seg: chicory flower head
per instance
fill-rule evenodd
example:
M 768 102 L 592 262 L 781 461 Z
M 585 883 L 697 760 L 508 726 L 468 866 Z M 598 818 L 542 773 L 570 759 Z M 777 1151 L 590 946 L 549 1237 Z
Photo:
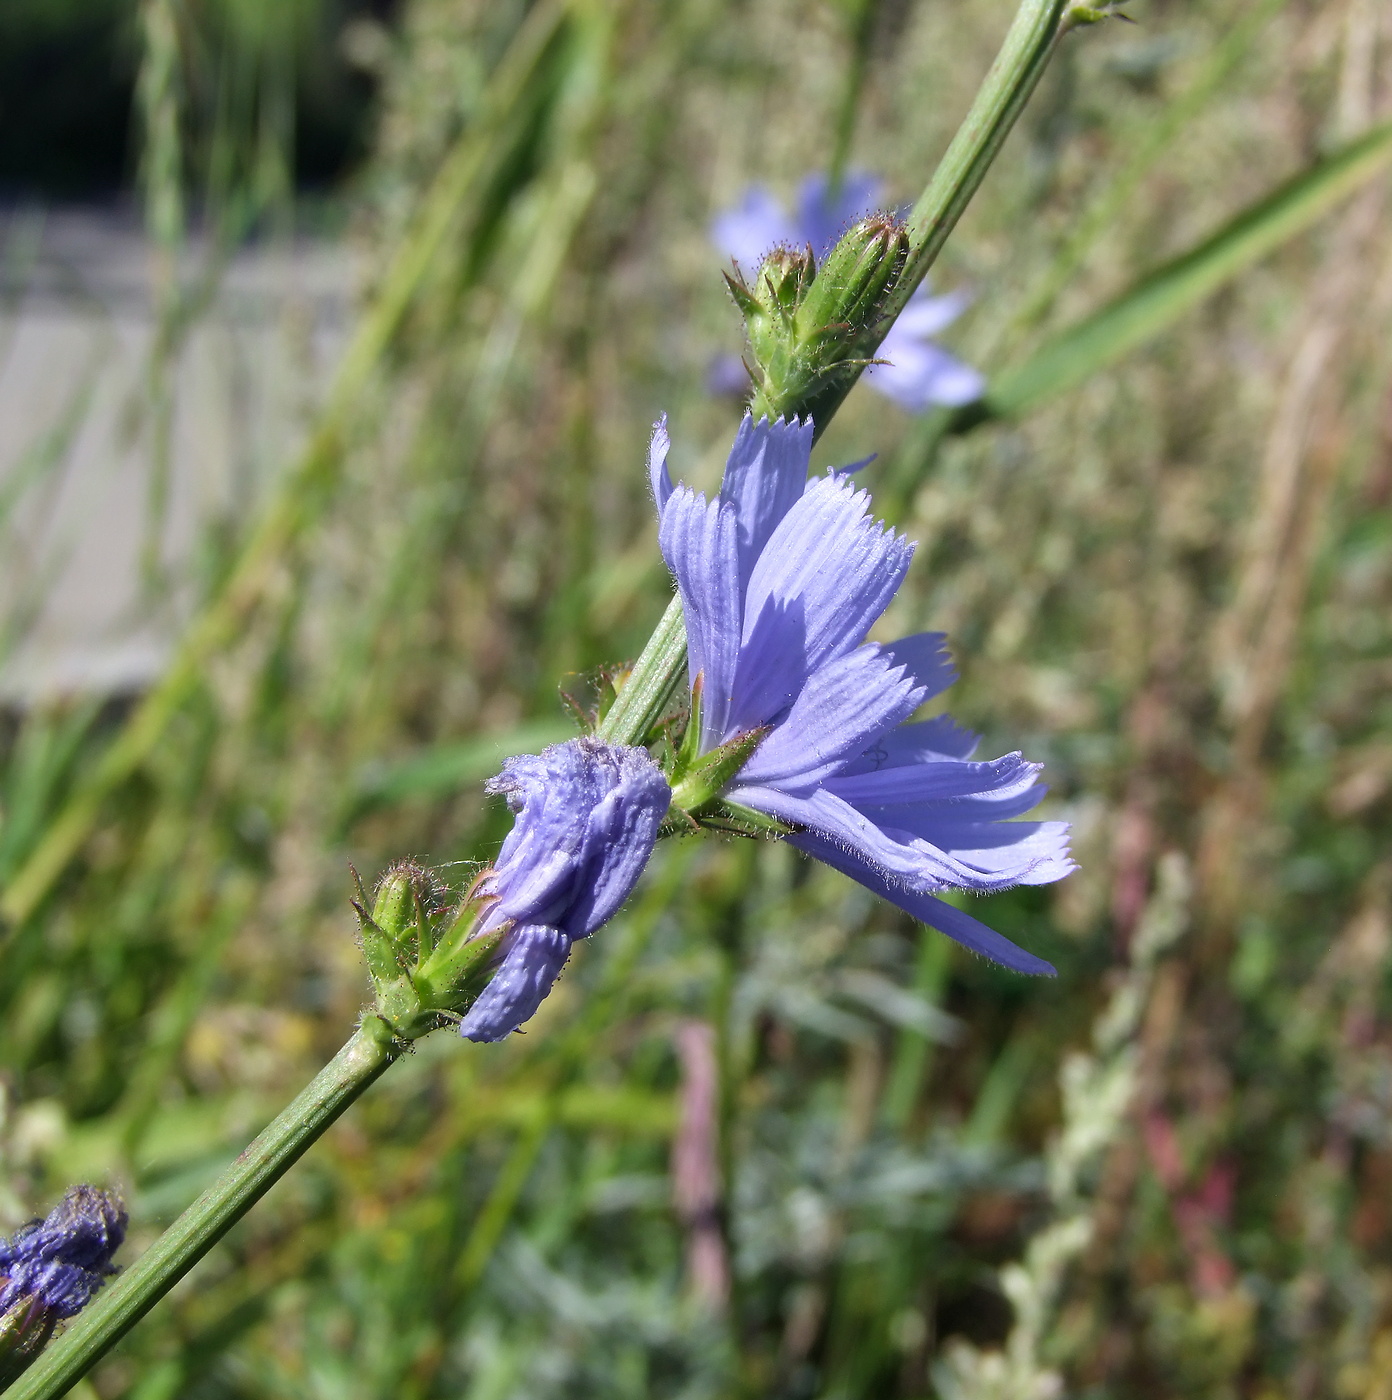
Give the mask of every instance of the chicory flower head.
M 13 1304 L 27 1300 L 54 1320 L 77 1315 L 108 1276 L 116 1272 L 110 1261 L 124 1239 L 128 1218 L 123 1204 L 116 1195 L 82 1184 L 71 1189 L 47 1217 L 22 1226 L 8 1242 L 0 1240 L 0 1314 L 7 1313 Z
M 921 633 L 884 646 L 864 641 L 906 576 L 914 545 L 869 517 L 869 500 L 844 471 L 807 479 L 813 433 L 812 420 L 755 423 L 745 415 L 715 501 L 671 483 L 665 419 L 655 428 L 648 469 L 659 509 L 661 550 L 677 581 L 685 611 L 698 753 L 747 753 L 751 737 L 763 736 L 720 792 L 725 802 L 785 823 L 785 839 L 973 950 L 1023 973 L 1053 973 L 1052 966 L 936 896 L 945 890 L 991 891 L 1058 880 L 1075 868 L 1068 855 L 1066 823 L 1007 821 L 1032 809 L 1047 791 L 1035 782 L 1040 767 L 1013 753 L 991 761 L 972 761 L 977 739 L 944 716 L 909 725 L 903 722 L 956 679 L 940 633 Z
M 799 187 L 795 212 L 790 212 L 765 186 L 751 185 L 736 206 L 717 215 L 710 227 L 714 245 L 750 272 L 758 268 L 767 252 L 776 247 L 811 248 L 819 265 L 849 225 L 880 207 L 881 181 L 863 172 L 850 172 L 833 194 L 826 174 L 809 175 Z M 870 386 L 910 412 L 921 412 L 933 405 L 956 407 L 979 399 L 985 388 L 984 376 L 934 343 L 932 338 L 952 324 L 966 308 L 970 299 L 960 291 L 934 297 L 922 283 L 886 335 L 864 377 Z M 748 377 L 736 358 L 718 360 L 708 379 L 714 393 L 748 386 Z
M 574 941 L 589 936 L 614 915 L 631 892 L 651 854 L 672 794 L 667 781 L 645 749 L 606 744 L 588 736 L 548 747 L 542 754 L 512 758 L 488 786 L 489 793 L 505 795 L 517 818 L 495 864 L 475 891 L 476 897 L 491 901 L 476 936 L 506 927 L 495 955 L 496 972 L 460 1023 L 461 1034 L 474 1041 L 496 1041 L 507 1036 L 533 1015 L 562 970 Z

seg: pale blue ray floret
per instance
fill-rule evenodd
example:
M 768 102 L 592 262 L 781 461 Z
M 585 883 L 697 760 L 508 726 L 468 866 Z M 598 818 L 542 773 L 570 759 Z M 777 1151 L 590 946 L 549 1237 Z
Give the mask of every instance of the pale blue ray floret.
M 795 212 L 790 212 L 765 186 L 749 186 L 738 205 L 717 215 L 711 225 L 712 242 L 752 277 L 771 248 L 810 246 L 819 264 L 852 222 L 880 208 L 881 181 L 863 172 L 850 172 L 833 194 L 826 174 L 808 175 L 799 188 Z M 937 345 L 932 339 L 960 316 L 970 302 L 962 291 L 932 297 L 925 282 L 918 288 L 885 337 L 864 377 L 870 386 L 914 414 L 935 405 L 954 407 L 978 400 L 985 389 L 984 376 Z M 731 357 L 728 365 L 723 358 L 711 371 L 711 385 L 718 390 L 746 388 L 749 380 L 738 360 Z
M 1035 782 L 1040 767 L 1014 753 L 989 761 L 971 760 L 978 739 L 943 716 L 916 723 L 903 722 L 956 678 L 941 633 L 920 633 L 890 644 L 866 643 L 865 636 L 893 598 L 909 567 L 914 545 L 869 516 L 869 497 L 842 471 L 807 479 L 814 428 L 811 419 L 757 423 L 745 415 L 714 501 L 672 482 L 666 464 L 669 442 L 664 418 L 654 429 L 648 471 L 660 514 L 661 550 L 678 583 L 688 631 L 688 660 L 702 755 L 762 728 L 767 734 L 723 791 L 723 798 L 795 828 L 785 839 L 964 945 L 1019 972 L 1052 974 L 1049 964 L 936 896 L 947 890 L 983 892 L 1055 882 L 1075 868 L 1067 853 L 1067 823 L 1011 821 L 1038 804 L 1047 790 Z
M 512 758 L 488 785 L 489 793 L 505 795 L 517 818 L 494 866 L 476 890 L 477 896 L 491 901 L 476 936 L 509 924 L 500 941 L 493 978 L 462 1019 L 460 1033 L 473 1041 L 495 1041 L 506 1037 L 534 1014 L 567 961 L 573 942 L 598 930 L 627 899 L 652 852 L 671 795 L 667 780 L 645 750 L 582 737 L 549 747 L 540 754 Z

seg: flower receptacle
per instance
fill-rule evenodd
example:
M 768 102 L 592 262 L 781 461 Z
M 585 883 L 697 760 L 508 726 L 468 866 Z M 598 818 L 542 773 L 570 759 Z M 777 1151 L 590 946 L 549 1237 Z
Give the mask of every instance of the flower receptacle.
M 671 809 L 694 822 L 716 803 L 721 793 L 737 776 L 769 731 L 766 726 L 737 736 L 690 763 L 682 773 L 674 775 Z

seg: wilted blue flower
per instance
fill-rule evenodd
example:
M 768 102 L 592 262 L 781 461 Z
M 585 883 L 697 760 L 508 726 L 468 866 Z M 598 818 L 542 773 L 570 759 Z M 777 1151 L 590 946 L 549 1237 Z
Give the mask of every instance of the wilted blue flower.
M 508 1035 L 532 1016 L 557 979 L 575 940 L 587 937 L 613 916 L 629 895 L 650 856 L 672 794 L 663 774 L 644 749 L 609 745 L 586 736 L 549 747 L 541 754 L 511 758 L 487 791 L 505 796 L 517 819 L 493 867 L 476 892 L 492 902 L 479 928 L 479 934 L 510 924 L 499 943 L 496 973 L 460 1023 L 461 1034 L 474 1041 L 496 1041 Z
M 1055 881 L 1070 872 L 1066 823 L 1007 821 L 1032 809 L 1046 792 L 1035 780 L 1040 768 L 1015 753 L 988 762 L 970 760 L 978 740 L 944 716 L 911 725 L 902 722 L 956 678 L 940 633 L 921 633 L 888 645 L 864 643 L 867 632 L 892 600 L 908 569 L 914 545 L 868 516 L 869 497 L 838 471 L 807 480 L 813 429 L 811 420 L 755 424 L 747 414 L 729 456 L 719 497 L 712 501 L 669 479 L 665 423 L 656 428 L 648 467 L 659 508 L 661 549 L 678 582 L 686 618 L 689 671 L 699 696 L 700 752 L 704 754 L 763 727 L 769 731 L 724 791 L 724 798 L 797 828 L 786 839 L 970 948 L 1021 972 L 1052 973 L 1051 966 L 935 896 L 945 890 L 987 891 Z
M 0 1241 L 0 1315 L 17 1303 L 27 1299 L 53 1319 L 67 1319 L 77 1314 L 114 1269 L 110 1261 L 124 1239 L 128 1216 L 118 1197 L 87 1185 L 73 1187 L 47 1218 L 22 1226 L 8 1242 Z
M 809 175 L 799 187 L 796 212 L 791 214 L 765 186 L 749 186 L 739 204 L 715 217 L 710 228 L 713 244 L 752 274 L 770 248 L 811 246 L 819 264 L 849 225 L 879 207 L 881 182 L 861 171 L 846 175 L 833 196 L 826 174 Z M 872 387 L 912 413 L 935 405 L 954 407 L 977 400 L 986 388 L 983 376 L 932 342 L 933 338 L 959 317 L 970 300 L 961 291 L 935 297 L 921 284 L 882 342 L 876 359 L 863 376 Z M 709 377 L 714 393 L 747 387 L 748 379 L 736 357 L 720 357 Z

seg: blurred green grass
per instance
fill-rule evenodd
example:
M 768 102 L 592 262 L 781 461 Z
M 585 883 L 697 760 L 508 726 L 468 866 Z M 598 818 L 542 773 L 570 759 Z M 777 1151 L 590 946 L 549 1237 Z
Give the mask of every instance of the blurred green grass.
M 1389 505 L 1392 501 L 1385 176 L 1375 177 L 1120 349 L 1001 423 L 912 422 L 857 388 L 818 461 L 882 454 L 865 479 L 921 548 L 887 630 L 947 629 L 962 673 L 951 708 L 993 747 L 1044 757 L 1083 869 L 1060 887 L 994 897 L 985 916 L 1059 965 L 1057 983 L 1029 983 L 969 958 L 781 846 L 710 842 L 664 848 L 631 907 L 582 953 L 527 1035 L 493 1048 L 435 1037 L 383 1082 L 93 1378 L 101 1397 L 1022 1396 L 1051 1368 L 1077 1396 L 1380 1396 L 1392 1342 L 1392 1029 L 1389 1025 Z M 410 853 L 462 880 L 505 830 L 478 784 L 494 759 L 553 732 L 563 678 L 636 652 L 667 599 L 641 466 L 650 421 L 671 414 L 677 468 L 703 481 L 716 473 L 739 409 L 701 391 L 710 356 L 740 347 L 705 222 L 754 177 L 787 192 L 832 146 L 859 43 L 865 59 L 850 154 L 911 199 L 964 111 L 1009 17 L 997 0 L 828 6 L 677 0 L 668 5 L 410 0 L 390 27 L 356 33 L 382 75 L 376 147 L 343 197 L 375 275 L 337 392 L 266 514 L 215 557 L 205 620 L 132 741 L 128 705 L 56 704 L 5 721 L 0 866 L 7 898 L 68 813 L 71 855 L 30 886 L 0 949 L 6 1223 L 45 1206 L 76 1176 L 119 1183 L 131 1198 L 138 1249 L 336 1047 L 366 995 L 347 908 L 349 859 L 367 873 Z M 1389 34 L 1369 0 L 1273 4 L 1236 29 L 1228 6 L 1149 2 L 1138 20 L 1072 36 L 935 272 L 977 297 L 952 346 L 996 377 L 1045 357 L 1268 195 L 1387 118 Z M 714 1027 L 729 1303 L 712 1307 L 684 1276 L 691 1224 L 673 1209 L 668 1161 L 682 1102 L 676 1028 L 693 1017 Z M 258 120 L 217 126 L 186 105 L 164 129 L 187 147 L 144 168 L 149 211 L 226 207 L 229 240 L 258 218 L 294 217 L 284 178 L 266 185 Z M 1089 1227 L 1044 1293 L 1041 1332 L 1004 1379 L 957 1346 L 999 1347 L 1013 1322 L 996 1270 L 1066 1219 Z M 1129 1107 L 1111 1118 L 1060 1097 L 1059 1068 L 1130 995 L 1134 1028 L 1096 1060 L 1135 1075 Z M 1064 1193 L 1057 1165 L 1089 1123 L 1098 1130 Z M 1133 963 L 1138 931 L 1166 924 L 1174 940 Z M 228 26 L 226 73 L 261 29 Z M 211 185 L 214 128 L 240 152 Z

